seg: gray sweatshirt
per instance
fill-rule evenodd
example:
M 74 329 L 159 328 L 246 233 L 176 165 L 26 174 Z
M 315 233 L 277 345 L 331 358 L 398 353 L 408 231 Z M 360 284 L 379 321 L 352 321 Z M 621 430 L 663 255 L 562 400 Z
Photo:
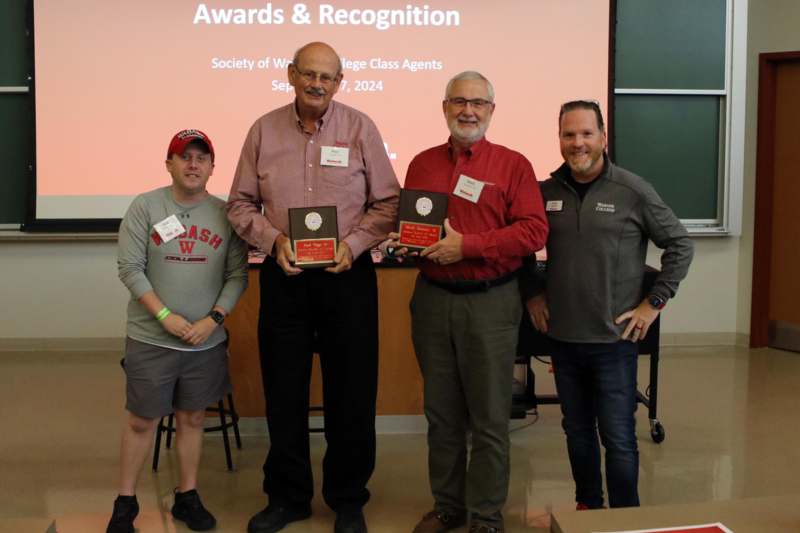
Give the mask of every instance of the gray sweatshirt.
M 552 178 L 541 184 L 550 231 L 547 243 L 547 269 L 544 285 L 531 292 L 545 290 L 550 314 L 548 335 L 563 342 L 606 343 L 618 341 L 626 324 L 614 325 L 615 317 L 640 305 L 643 298 L 642 285 L 648 240 L 664 250 L 661 259 L 661 269 L 650 292 L 666 301 L 675 295 L 680 282 L 686 275 L 693 256 L 693 244 L 681 222 L 650 185 L 640 177 L 607 161 L 604 171 L 587 191 L 583 201 L 565 181 L 571 170 L 565 163 L 552 174 Z
M 224 209 L 225 202 L 211 195 L 197 205 L 183 206 L 173 201 L 171 187 L 164 187 L 140 195 L 134 199 L 119 228 L 118 267 L 119 277 L 131 293 L 127 314 L 127 336 L 142 342 L 184 350 L 208 349 L 226 340 L 224 328 L 218 327 L 203 345 L 192 346 L 169 334 L 161 325 L 137 300 L 151 289 L 170 310 L 193 322 L 203 318 L 216 305 L 230 312 L 247 286 L 247 248 L 228 223 Z M 174 214 L 187 231 L 164 244 L 153 225 Z

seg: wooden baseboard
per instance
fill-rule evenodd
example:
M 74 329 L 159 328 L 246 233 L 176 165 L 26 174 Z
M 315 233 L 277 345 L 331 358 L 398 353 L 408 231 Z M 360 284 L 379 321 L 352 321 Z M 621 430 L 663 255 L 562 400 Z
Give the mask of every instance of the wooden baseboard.
M 124 344 L 124 338 L 106 337 L 71 337 L 69 338 L 0 338 L 0 352 L 39 351 L 89 352 L 122 351 Z M 747 347 L 749 343 L 749 335 L 735 332 L 700 332 L 696 333 L 661 333 L 661 346 L 742 346 Z
M 735 332 L 695 332 L 691 333 L 661 333 L 661 347 L 672 346 L 741 346 L 745 347 L 749 346 L 749 335 Z
M 124 337 L 69 337 L 67 338 L 0 338 L 0 352 L 25 352 L 29 351 L 44 352 L 122 352 L 124 345 Z
M 770 320 L 769 325 L 769 346 L 775 348 L 797 352 L 800 352 L 800 326 L 790 322 L 774 320 Z
M 381 434 L 423 434 L 427 432 L 427 422 L 424 415 L 378 415 L 376 418 L 376 433 Z M 267 425 L 264 417 L 242 417 L 239 421 L 239 428 L 241 436 L 251 436 L 266 437 L 267 433 Z M 316 416 L 314 417 L 309 417 L 309 424 L 311 428 L 322 427 L 322 417 Z M 208 437 L 222 436 L 221 432 L 208 433 Z

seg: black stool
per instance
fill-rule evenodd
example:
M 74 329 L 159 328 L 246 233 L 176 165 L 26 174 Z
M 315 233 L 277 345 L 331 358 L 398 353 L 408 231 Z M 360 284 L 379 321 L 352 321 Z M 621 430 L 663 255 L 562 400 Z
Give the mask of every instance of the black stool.
M 204 427 L 204 433 L 218 431 L 222 431 L 227 467 L 229 471 L 234 471 L 232 460 L 228 432 L 228 428 L 233 428 L 236 444 L 238 449 L 242 448 L 241 440 L 238 425 L 239 417 L 235 410 L 232 394 L 228 393 L 227 398 L 228 408 L 224 407 L 224 399 L 220 399 L 216 406 L 210 406 L 206 408 L 206 412 L 218 413 L 220 421 L 219 425 Z M 154 472 L 158 469 L 160 449 L 162 433 L 166 433 L 166 448 L 170 450 L 172 441 L 172 436 L 175 431 L 174 424 L 174 414 L 171 414 L 167 417 L 162 417 L 159 421 L 156 431 L 156 435 L 153 456 L 152 469 Z M 164 423 L 164 418 L 168 418 L 167 424 Z

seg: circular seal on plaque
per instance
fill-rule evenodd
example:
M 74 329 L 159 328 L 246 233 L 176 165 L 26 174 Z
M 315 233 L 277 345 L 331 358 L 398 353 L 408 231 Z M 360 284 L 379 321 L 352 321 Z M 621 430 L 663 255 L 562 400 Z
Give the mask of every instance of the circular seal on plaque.
M 418 198 L 415 205 L 417 213 L 422 216 L 428 216 L 432 211 L 433 207 L 433 203 L 431 199 L 425 196 Z
M 308 213 L 305 217 L 304 221 L 307 228 L 312 231 L 318 231 L 322 225 L 323 220 L 322 217 L 319 213 L 313 211 Z

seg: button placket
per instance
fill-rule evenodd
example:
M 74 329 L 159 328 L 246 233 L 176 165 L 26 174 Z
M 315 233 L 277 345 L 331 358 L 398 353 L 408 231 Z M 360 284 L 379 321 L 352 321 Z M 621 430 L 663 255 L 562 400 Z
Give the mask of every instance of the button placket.
M 305 204 L 307 206 L 311 205 L 313 188 L 312 187 L 314 167 L 314 160 L 316 151 L 316 147 L 313 138 L 309 138 L 306 147 L 306 154 L 304 178 L 304 186 L 303 188 Z

